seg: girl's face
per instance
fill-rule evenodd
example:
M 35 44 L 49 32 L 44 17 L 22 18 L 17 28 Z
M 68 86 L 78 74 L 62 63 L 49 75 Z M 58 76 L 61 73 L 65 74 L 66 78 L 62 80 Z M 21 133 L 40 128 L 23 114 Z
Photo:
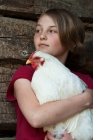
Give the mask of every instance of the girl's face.
M 64 63 L 64 58 L 65 60 L 68 54 L 68 50 L 66 49 L 67 48 L 62 46 L 59 38 L 59 34 L 57 26 L 51 17 L 47 16 L 48 15 L 43 15 L 38 21 L 37 23 L 36 30 L 34 37 L 34 42 L 36 50 L 38 50 L 49 54 L 54 56 Z

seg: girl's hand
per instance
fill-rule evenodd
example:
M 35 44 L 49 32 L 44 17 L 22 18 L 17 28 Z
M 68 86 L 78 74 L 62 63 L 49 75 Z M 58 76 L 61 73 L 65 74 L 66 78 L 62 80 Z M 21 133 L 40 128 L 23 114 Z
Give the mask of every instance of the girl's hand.
M 70 133 L 65 132 L 62 138 L 62 140 L 73 140 Z
M 73 140 L 70 134 L 66 132 L 63 134 L 63 135 L 62 139 L 59 140 Z M 47 134 L 48 135 L 46 135 L 44 140 L 58 140 L 52 136 L 48 131 Z
M 88 108 L 92 108 L 93 110 L 93 90 L 91 89 L 86 89 L 86 91 L 84 93 L 87 101 L 86 104 L 87 109 Z

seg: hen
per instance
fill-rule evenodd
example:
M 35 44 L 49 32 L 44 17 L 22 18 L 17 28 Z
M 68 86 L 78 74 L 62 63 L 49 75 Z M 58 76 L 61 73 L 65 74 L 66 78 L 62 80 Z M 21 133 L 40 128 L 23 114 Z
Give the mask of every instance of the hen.
M 37 52 L 33 52 L 26 63 L 26 64 L 31 63 L 33 68 L 35 69 L 34 75 L 33 75 L 31 83 L 31 86 L 36 95 L 37 99 L 38 99 L 40 104 L 45 104 L 43 103 L 54 101 L 68 98 L 75 95 L 80 94 L 85 90 L 86 90 L 87 86 L 79 77 L 74 74 L 66 67 L 56 58 L 48 54 L 44 53 L 40 51 L 35 51 Z M 62 136 L 62 132 L 63 134 L 66 129 L 69 133 L 71 133 L 73 139 L 78 140 L 92 140 L 93 136 L 93 111 L 92 109 L 88 109 L 82 112 L 83 113 L 78 114 L 64 122 L 61 122 L 55 125 L 44 127 L 44 131 L 48 131 L 58 139 L 60 139 Z

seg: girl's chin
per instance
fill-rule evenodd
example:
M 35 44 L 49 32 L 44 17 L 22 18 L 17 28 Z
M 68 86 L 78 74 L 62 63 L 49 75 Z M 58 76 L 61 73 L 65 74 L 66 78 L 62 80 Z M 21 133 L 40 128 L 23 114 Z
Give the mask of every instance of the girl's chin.
M 39 49 L 41 48 L 37 49 L 36 50 L 36 51 L 40 51 L 51 55 L 51 54 L 48 50 L 44 49 Z
M 36 49 L 36 51 L 40 51 L 46 53 L 48 53 L 48 51 L 43 49 Z

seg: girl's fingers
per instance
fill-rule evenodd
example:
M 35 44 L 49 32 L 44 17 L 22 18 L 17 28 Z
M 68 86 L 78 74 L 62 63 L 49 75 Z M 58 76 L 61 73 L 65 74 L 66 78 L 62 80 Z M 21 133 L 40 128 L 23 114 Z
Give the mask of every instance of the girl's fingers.
M 48 140 L 47 135 L 46 135 L 44 139 L 44 140 Z
M 47 134 L 48 135 L 46 135 L 44 140 L 58 140 L 52 136 L 48 131 Z
M 63 135 L 62 140 L 73 140 L 70 133 L 65 132 Z

